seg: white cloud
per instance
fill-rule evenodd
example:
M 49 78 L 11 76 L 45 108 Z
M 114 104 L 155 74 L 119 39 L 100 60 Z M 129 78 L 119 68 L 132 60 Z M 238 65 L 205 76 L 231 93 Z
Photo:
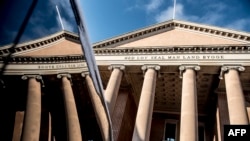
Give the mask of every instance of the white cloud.
M 146 9 L 149 13 L 150 12 L 159 8 L 164 1 L 162 0 L 151 0 L 150 3 L 146 4 Z
M 221 11 L 223 11 L 226 7 L 224 4 L 220 3 L 217 4 L 219 5 L 207 5 L 206 9 L 207 13 L 206 11 L 202 16 L 199 17 L 199 16 L 187 14 L 187 13 L 183 4 L 178 3 L 176 4 L 175 15 L 175 19 L 185 20 L 190 21 L 209 24 L 214 25 L 221 21 L 224 18 Z M 161 13 L 155 16 L 155 21 L 157 22 L 161 22 L 173 19 L 173 6 L 169 6 L 168 8 L 160 12 Z
M 198 17 L 193 15 L 185 15 L 184 12 L 184 6 L 181 4 L 176 4 L 175 11 L 175 19 L 190 20 L 195 21 L 193 20 L 198 20 Z M 173 19 L 173 7 L 169 6 L 171 7 L 169 7 L 165 10 L 163 10 L 160 14 L 156 15 L 155 19 L 157 23 L 158 22 L 161 22 L 166 21 L 172 19 Z
M 244 31 L 250 24 L 250 19 L 237 19 L 235 20 L 231 23 L 230 24 L 226 23 L 225 22 L 230 15 L 227 15 L 226 13 L 229 7 L 224 3 L 220 3 L 207 5 L 206 6 L 204 10 L 205 12 L 202 14 L 198 14 L 202 16 L 191 15 L 193 14 L 187 14 L 187 12 L 183 4 L 179 3 L 177 5 L 176 3 L 175 19 L 190 21 L 212 25 L 222 26 L 233 29 L 242 30 Z M 173 6 L 170 6 L 165 9 L 164 9 L 158 14 L 156 14 L 154 18 L 157 23 L 160 22 L 166 21 L 172 19 L 173 19 Z

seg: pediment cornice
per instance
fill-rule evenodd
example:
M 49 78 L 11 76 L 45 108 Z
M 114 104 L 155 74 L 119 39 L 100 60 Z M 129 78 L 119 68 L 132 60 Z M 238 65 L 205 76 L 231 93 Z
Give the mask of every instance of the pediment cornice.
M 73 33 L 66 31 L 63 31 L 47 36 L 46 37 L 31 41 L 16 45 L 11 44 L 6 46 L 0 47 L 0 56 L 7 56 L 7 55 L 21 52 L 32 49 L 34 49 L 51 44 L 52 44 L 62 39 L 66 39 L 71 41 L 79 43 L 79 36 Z
M 68 63 L 84 62 L 85 60 L 84 56 L 82 55 L 73 55 L 69 56 L 38 56 L 34 57 L 28 56 L 8 57 L 5 56 L 1 57 L 0 58 L 0 63 L 3 62 L 7 62 L 9 64 L 45 64 Z
M 106 40 L 93 44 L 93 48 L 106 48 L 110 47 L 110 48 L 127 43 L 133 41 L 143 38 L 161 33 L 170 30 L 177 29 L 175 28 L 197 32 L 225 38 L 239 41 L 247 43 L 250 43 L 250 33 L 236 31 L 234 30 L 226 29 L 218 27 L 205 25 L 188 22 L 181 21 L 177 20 L 171 20 L 165 22 L 148 27 L 138 30 L 119 36 Z
M 100 48 L 94 49 L 95 54 L 98 55 L 107 55 L 116 54 L 120 55 L 127 54 L 125 55 L 132 54 L 149 54 L 176 53 L 240 53 L 242 52 L 247 53 L 245 52 L 250 53 L 250 44 L 245 44 L 247 45 L 215 45 L 211 46 L 207 45 L 199 46 L 177 46 L 155 47 L 151 47 L 135 48 L 137 47 L 131 48 Z

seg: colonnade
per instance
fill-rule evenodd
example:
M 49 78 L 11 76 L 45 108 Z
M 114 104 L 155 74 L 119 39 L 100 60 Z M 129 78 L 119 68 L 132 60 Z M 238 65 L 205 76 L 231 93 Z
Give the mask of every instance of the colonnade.
M 28 80 L 28 90 L 25 114 L 22 137 L 21 141 L 29 141 L 34 140 L 38 141 L 39 139 L 40 132 L 41 114 L 41 95 L 42 97 L 41 90 L 41 86 L 43 85 L 43 81 L 41 76 L 39 75 L 25 75 L 21 77 L 24 80 Z M 67 133 L 67 137 L 69 141 L 82 141 L 81 132 L 78 116 L 75 101 L 72 88 L 71 85 L 71 75 L 69 74 L 59 74 L 58 73 L 57 78 L 61 79 L 62 85 L 62 90 L 65 109 L 66 119 Z
M 197 101 L 196 72 L 200 70 L 199 66 L 183 65 L 179 67 L 180 75 L 182 79 L 182 98 L 181 103 L 180 126 L 180 141 L 185 141 L 187 140 L 198 141 L 198 122 Z M 158 65 L 145 65 L 141 68 L 144 74 L 144 78 L 135 123 L 132 139 L 134 141 L 148 141 L 149 139 L 152 119 L 154 102 L 156 83 L 160 68 Z M 226 90 L 230 123 L 231 124 L 249 124 L 248 119 L 243 92 L 239 76 L 239 71 L 244 71 L 244 67 L 240 66 L 222 66 L 221 68 L 220 79 L 225 79 Z M 35 140 L 39 140 L 41 113 L 41 87 L 43 83 L 41 75 L 26 75 L 21 78 L 28 81 L 28 91 L 22 139 L 24 141 Z M 69 141 L 82 141 L 80 126 L 73 92 L 71 85 L 71 74 L 58 74 L 57 77 L 61 79 L 65 110 L 66 110 L 67 136 Z M 112 114 L 118 93 L 125 67 L 122 64 L 109 67 L 112 72 L 105 93 L 105 99 L 107 103 L 109 111 Z M 99 115 L 99 122 L 102 126 L 101 128 L 103 137 L 107 139 L 110 138 L 108 134 L 108 125 L 104 118 L 103 120 L 104 115 Z M 86 78 L 87 82 L 91 81 Z
M 28 89 L 26 107 L 23 125 L 22 136 L 23 137 L 19 140 L 26 141 L 34 140 L 38 141 L 40 134 L 40 128 L 42 108 L 42 103 L 41 99 L 42 95 L 41 88 L 44 84 L 43 80 L 41 75 L 22 75 L 22 79 L 28 81 Z M 72 81 L 71 76 L 68 72 L 64 74 L 57 74 L 57 78 L 61 80 L 61 84 L 64 104 L 67 133 L 67 141 L 82 141 L 81 129 L 80 126 L 79 117 L 77 111 L 76 104 L 72 87 Z M 82 73 L 81 76 L 85 78 L 89 92 L 90 98 L 93 104 L 93 107 L 96 114 L 97 121 L 100 127 L 102 136 L 104 140 L 110 140 L 110 132 L 109 134 L 110 129 L 108 121 L 103 104 L 100 98 L 96 92 L 93 84 L 92 80 L 87 73 Z M 56 141 L 54 138 L 48 137 L 48 140 Z
M 200 70 L 200 66 L 187 65 L 183 65 L 179 67 L 180 74 L 180 78 L 182 78 L 182 90 L 180 122 L 180 141 L 184 141 L 188 140 L 197 141 L 198 139 L 198 122 L 197 99 L 196 74 L 196 72 Z M 139 103 L 136 117 L 132 140 L 135 141 L 147 141 L 149 140 L 151 125 L 153 110 L 154 101 L 157 76 L 161 66 L 155 65 L 145 65 L 141 67 L 144 74 L 144 79 Z M 226 89 L 228 106 L 229 112 L 230 124 L 248 124 L 248 117 L 245 105 L 244 97 L 239 77 L 239 71 L 243 71 L 245 67 L 239 66 L 221 66 L 220 80 L 221 79 L 225 78 Z M 112 111 L 117 95 L 118 89 L 120 85 L 122 70 L 117 67 L 113 70 L 106 91 L 106 95 L 110 111 Z

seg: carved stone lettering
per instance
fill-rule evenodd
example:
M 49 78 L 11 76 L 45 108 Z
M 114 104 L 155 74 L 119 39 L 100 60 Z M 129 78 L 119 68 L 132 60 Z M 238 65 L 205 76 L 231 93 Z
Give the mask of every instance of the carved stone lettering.
M 124 59 L 127 60 L 219 60 L 224 59 L 224 56 L 222 55 L 149 55 L 145 56 L 141 55 L 142 56 L 125 56 Z
M 79 68 L 84 67 L 86 66 L 82 63 L 80 64 L 57 64 L 43 65 L 38 65 L 38 69 L 62 69 L 67 68 L 65 69 L 70 68 Z

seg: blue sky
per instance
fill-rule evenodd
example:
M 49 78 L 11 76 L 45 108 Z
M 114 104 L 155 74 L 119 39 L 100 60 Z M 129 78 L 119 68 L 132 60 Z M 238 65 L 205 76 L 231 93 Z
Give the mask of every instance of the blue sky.
M 85 22 L 87 27 L 91 42 L 95 42 L 128 32 L 145 27 L 161 22 L 169 20 L 173 18 L 173 0 L 110 0 L 106 1 L 94 0 L 82 0 L 82 6 L 84 10 Z M 176 0 L 176 6 L 175 19 L 188 21 L 210 25 L 228 28 L 248 32 L 250 32 L 250 0 Z
M 86 27 L 87 28 L 91 43 L 97 42 L 119 35 L 129 32 L 155 24 L 172 19 L 173 15 L 173 0 L 92 0 L 80 0 L 81 6 L 83 9 Z M 176 6 L 175 19 L 210 25 L 243 31 L 250 32 L 250 0 L 176 0 Z M 77 32 L 73 14 L 68 0 L 39 0 L 22 37 L 20 42 L 28 41 L 34 39 L 46 36 L 62 30 L 60 24 L 57 12 L 56 11 L 55 5 L 58 5 L 61 15 L 65 30 Z M 0 17 L 2 20 L 0 23 L 0 46 L 11 43 L 17 32 L 30 4 L 30 0 L 24 0 L 20 1 L 12 0 L 5 0 L 0 6 Z

